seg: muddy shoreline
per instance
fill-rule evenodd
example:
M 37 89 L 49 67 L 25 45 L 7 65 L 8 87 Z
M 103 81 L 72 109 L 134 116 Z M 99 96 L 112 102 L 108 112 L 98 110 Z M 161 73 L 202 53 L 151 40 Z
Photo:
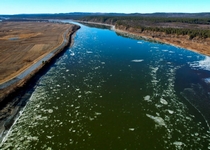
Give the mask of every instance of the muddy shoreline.
M 0 142 L 2 141 L 4 137 L 7 133 L 10 128 L 20 115 L 21 111 L 25 106 L 30 96 L 33 91 L 36 84 L 40 77 L 46 73 L 49 69 L 50 67 L 56 60 L 59 57 L 64 53 L 67 48 L 73 44 L 73 36 L 74 38 L 76 32 L 80 27 L 76 25 L 74 25 L 71 30 L 68 31 L 64 36 L 64 40 L 61 46 L 62 47 L 56 48 L 51 52 L 51 56 L 45 61 L 31 72 L 24 77 L 24 78 L 17 82 L 4 89 L 2 89 L 6 91 L 1 98 L 0 107 Z

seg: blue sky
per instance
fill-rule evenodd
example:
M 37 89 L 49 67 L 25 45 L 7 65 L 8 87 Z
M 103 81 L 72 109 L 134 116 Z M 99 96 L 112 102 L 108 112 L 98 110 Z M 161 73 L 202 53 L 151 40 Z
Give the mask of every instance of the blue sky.
M 129 13 L 143 13 L 166 12 L 187 12 L 191 13 L 198 12 L 210 12 L 210 0 L 0 0 L 0 14 L 12 14 L 43 13 L 56 13 L 79 12 L 108 12 Z

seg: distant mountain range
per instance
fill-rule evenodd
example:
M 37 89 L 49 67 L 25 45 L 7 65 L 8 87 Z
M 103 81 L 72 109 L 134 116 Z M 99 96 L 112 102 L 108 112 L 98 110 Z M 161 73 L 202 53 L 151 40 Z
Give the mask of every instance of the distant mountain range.
M 123 13 L 88 13 L 78 12 L 75 12 L 71 13 L 67 13 L 49 14 L 26 14 L 8 15 L 0 15 L 0 19 L 4 20 L 5 19 L 10 19 L 8 18 L 16 19 L 25 18 L 25 19 L 29 18 L 34 19 L 79 19 L 83 17 L 92 16 L 134 16 L 151 17 L 171 17 L 176 18 L 174 17 L 183 18 L 210 18 L 210 12 L 208 13 L 148 13 L 144 14 L 140 13 L 133 13 L 129 14 Z

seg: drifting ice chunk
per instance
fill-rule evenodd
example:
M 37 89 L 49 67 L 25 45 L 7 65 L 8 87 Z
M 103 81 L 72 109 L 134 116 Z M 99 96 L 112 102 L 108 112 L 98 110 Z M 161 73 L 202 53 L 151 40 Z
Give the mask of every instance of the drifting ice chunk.
M 165 126 L 166 128 L 166 125 L 164 121 L 161 117 L 157 116 L 153 116 L 148 114 L 145 115 L 154 121 L 154 122 L 158 124 L 158 126 Z
M 210 78 L 206 78 L 206 79 L 203 80 L 208 84 L 210 84 Z
M 129 128 L 129 131 L 134 131 L 136 129 L 132 128 Z
M 145 61 L 142 59 L 138 60 L 131 60 L 131 62 L 136 62 L 137 63 Z
M 160 102 L 165 105 L 169 104 L 168 103 L 165 99 L 161 98 L 160 97 Z
M 152 101 L 150 100 L 150 96 L 148 95 L 144 97 L 145 102 L 146 101 L 150 101 L 148 102 Z
M 169 110 L 168 109 L 169 114 L 173 114 L 174 112 L 175 111 Z
M 86 51 L 86 53 L 90 54 L 94 52 L 91 51 Z
M 48 110 L 49 113 L 53 113 L 53 110 L 51 109 Z
M 208 56 L 207 55 L 204 59 L 204 60 L 197 61 L 192 63 L 190 63 L 190 66 L 194 68 L 197 68 L 205 70 L 210 71 L 210 57 Z
M 95 115 L 101 115 L 101 113 L 97 112 L 95 112 Z
M 174 144 L 176 148 L 181 149 L 182 149 L 182 146 L 186 145 L 182 142 L 179 142 L 177 141 L 172 144 Z

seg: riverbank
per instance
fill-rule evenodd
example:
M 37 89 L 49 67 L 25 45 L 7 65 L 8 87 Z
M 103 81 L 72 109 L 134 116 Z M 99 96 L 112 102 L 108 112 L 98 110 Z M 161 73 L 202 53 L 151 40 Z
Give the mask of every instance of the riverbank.
M 147 30 L 143 31 L 143 32 L 135 28 L 130 27 L 126 27 L 122 25 L 121 26 L 117 25 L 113 25 L 109 24 L 96 22 L 90 21 L 79 21 L 77 22 L 84 23 L 95 24 L 100 25 L 111 26 L 114 31 L 115 29 L 115 32 L 133 35 L 139 37 L 141 37 L 147 40 L 151 40 L 172 45 L 190 50 L 204 55 L 210 56 L 210 46 L 209 48 L 210 42 L 210 38 L 203 39 L 199 38 L 195 37 L 197 38 L 190 39 L 188 35 L 182 35 L 168 34 L 161 32 L 149 31 Z
M 209 44 L 210 46 L 210 40 L 209 38 L 203 39 L 195 38 L 190 40 L 188 35 L 180 35 L 166 34 L 162 32 L 158 32 L 146 31 L 140 32 L 133 28 L 127 28 L 118 26 L 116 27 L 115 25 L 115 31 L 117 32 L 130 34 L 141 37 L 145 39 L 153 40 L 156 41 L 180 47 L 196 52 L 205 55 L 210 56 L 210 49 Z
M 73 43 L 73 37 L 75 32 L 80 28 L 79 26 L 70 24 L 54 23 L 21 22 L 10 23 L 9 24 L 16 28 L 10 29 L 13 34 L 20 34 L 20 32 L 36 32 L 34 31 L 43 32 L 38 34 L 36 33 L 30 34 L 34 36 L 26 36 L 21 39 L 13 40 L 8 39 L 10 35 L 0 36 L 0 43 L 4 42 L 4 49 L 1 49 L 1 51 L 7 49 L 15 49 L 10 51 L 10 55 L 7 53 L 1 53 L 2 57 L 0 58 L 5 58 L 7 55 L 7 59 L 1 60 L 1 67 L 0 100 L 1 108 L 0 115 L 0 142 L 5 134 L 5 131 L 8 130 L 13 123 L 16 119 L 19 111 L 24 107 L 26 101 L 22 101 L 18 98 L 14 99 L 15 95 L 19 94 L 21 90 L 26 86 L 29 81 L 33 80 L 33 77 L 37 74 L 42 70 L 54 59 L 69 46 Z M 9 68 L 12 64 L 18 66 L 21 61 L 23 63 L 26 58 L 31 60 L 23 64 L 22 68 L 18 67 L 21 68 L 14 73 L 8 72 L 12 70 L 7 71 L 2 70 Z M 14 30 L 20 26 L 25 27 L 25 30 Z M 8 62 L 11 62 L 18 58 L 18 62 L 9 64 Z M 39 28 L 47 30 L 45 31 L 38 31 L 38 27 Z M 7 74 L 5 78 L 1 77 L 5 74 Z M 28 27 L 34 27 L 34 29 L 26 28 Z M 23 48 L 25 46 L 22 52 L 20 46 Z M 41 34 L 43 36 L 36 37 Z M 21 33 L 21 34 L 28 35 L 25 33 Z M 2 37 L 6 37 L 3 40 Z M 21 42 L 24 45 L 20 45 Z M 7 68 L 2 68 L 5 66 Z M 16 49 L 14 47 L 18 48 Z
M 40 68 L 44 66 L 46 62 L 56 55 L 66 47 L 69 43 L 69 38 L 79 27 L 74 25 L 57 23 L 39 22 L 9 22 L 5 22 L 1 24 L 1 32 L 0 42 L 1 44 L 0 48 L 1 52 L 0 71 L 1 72 L 0 79 L 0 102 L 2 102 L 10 93 L 14 92 L 16 88 L 23 86 L 29 78 L 33 76 Z M 10 39 L 14 37 L 18 39 L 12 40 Z

